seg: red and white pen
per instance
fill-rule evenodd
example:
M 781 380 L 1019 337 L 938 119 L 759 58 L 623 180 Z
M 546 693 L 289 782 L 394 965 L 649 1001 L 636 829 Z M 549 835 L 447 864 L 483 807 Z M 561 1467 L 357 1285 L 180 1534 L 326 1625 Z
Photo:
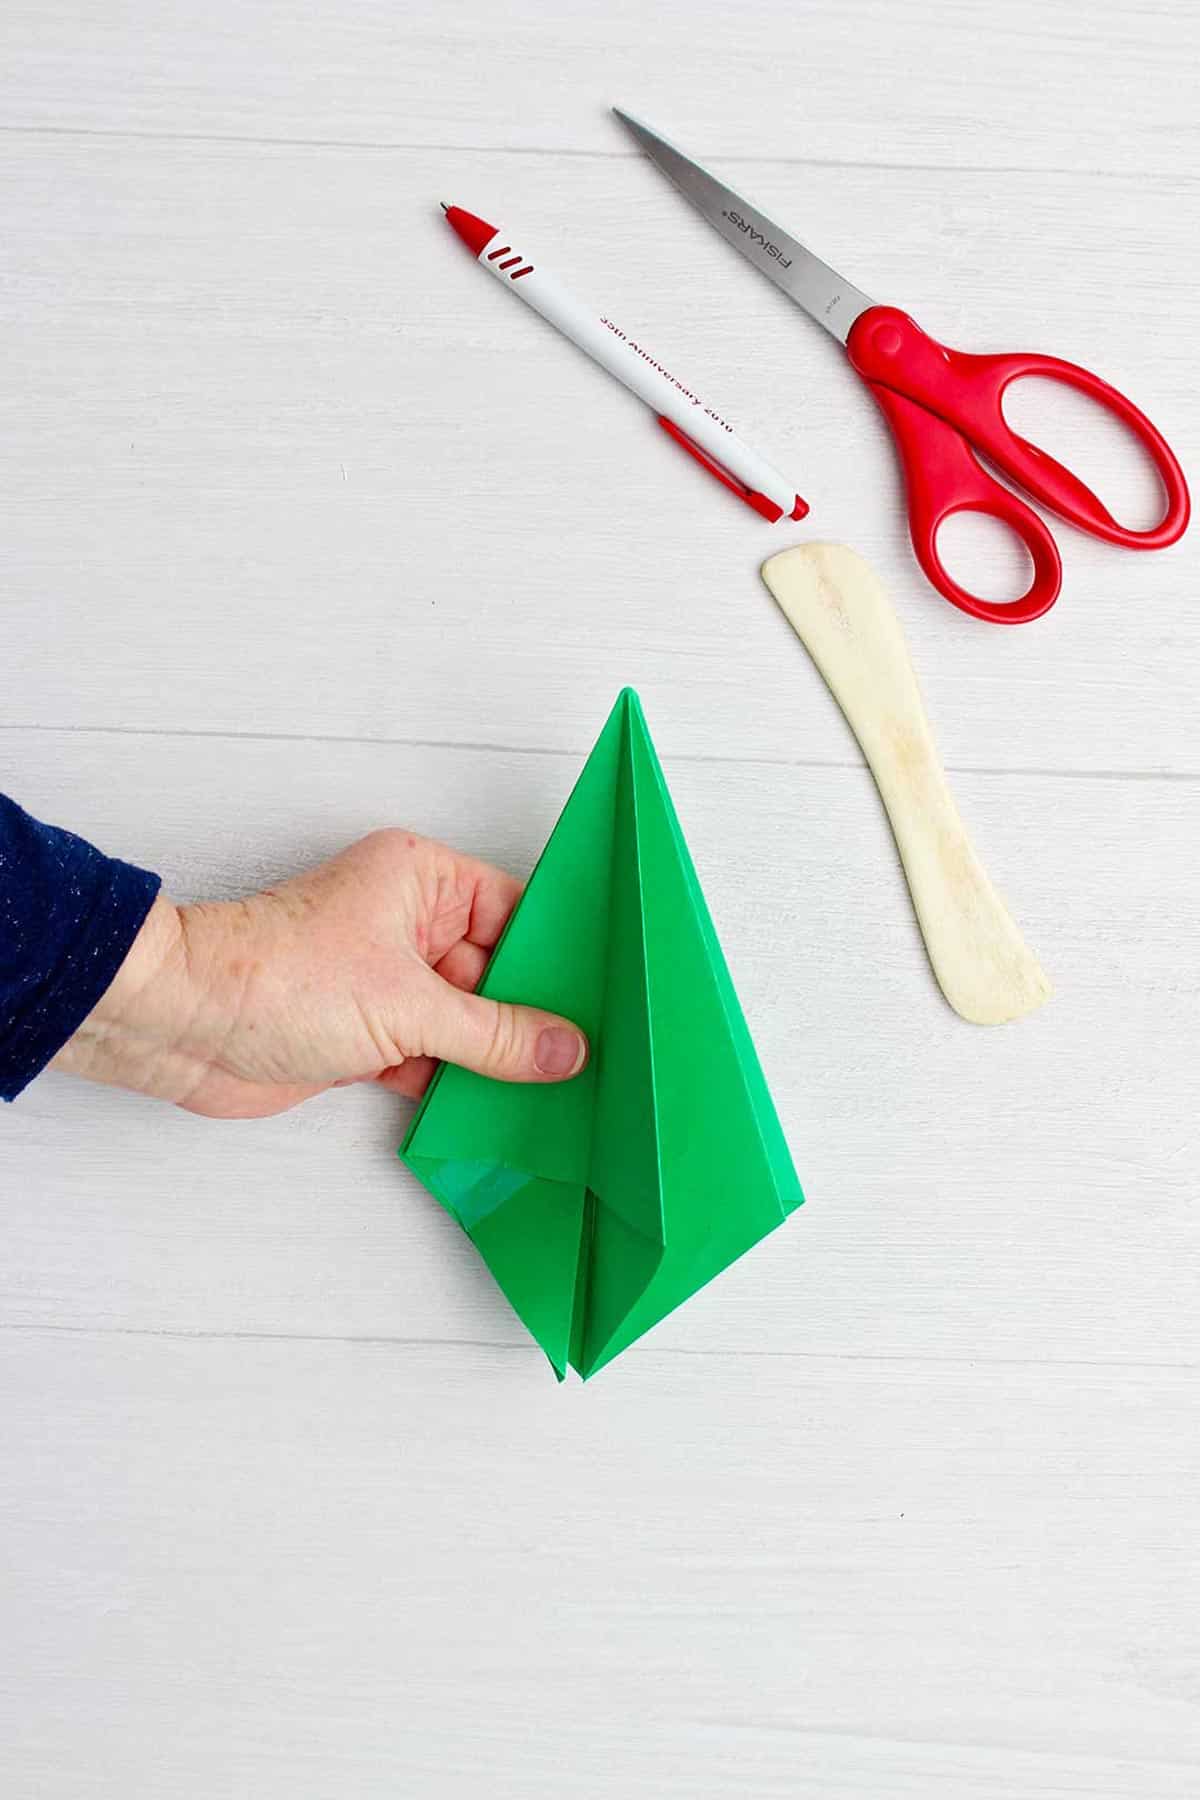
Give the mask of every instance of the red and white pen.
M 771 465 L 742 443 L 724 419 L 658 359 L 638 338 L 629 336 L 615 321 L 578 303 L 554 277 L 493 226 L 461 208 L 442 204 L 449 223 L 483 266 L 647 404 L 656 415 L 660 424 L 685 450 L 759 514 L 773 523 L 783 517 L 798 521 L 808 513 L 808 505 Z

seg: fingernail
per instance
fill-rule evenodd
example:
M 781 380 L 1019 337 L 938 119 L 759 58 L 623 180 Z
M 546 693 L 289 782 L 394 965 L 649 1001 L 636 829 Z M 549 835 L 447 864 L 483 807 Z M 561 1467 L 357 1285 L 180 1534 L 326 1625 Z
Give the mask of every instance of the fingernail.
M 581 1034 L 567 1027 L 557 1026 L 543 1029 L 538 1036 L 535 1048 L 535 1066 L 540 1073 L 560 1077 L 572 1075 L 582 1066 L 586 1052 L 586 1043 Z

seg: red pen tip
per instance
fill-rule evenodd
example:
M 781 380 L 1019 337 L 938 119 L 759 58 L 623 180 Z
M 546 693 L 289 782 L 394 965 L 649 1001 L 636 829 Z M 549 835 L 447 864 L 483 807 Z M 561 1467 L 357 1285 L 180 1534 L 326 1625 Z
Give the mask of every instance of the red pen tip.
M 445 207 L 446 219 L 475 256 L 479 255 L 488 242 L 496 235 L 496 227 L 459 207 L 451 205 Z

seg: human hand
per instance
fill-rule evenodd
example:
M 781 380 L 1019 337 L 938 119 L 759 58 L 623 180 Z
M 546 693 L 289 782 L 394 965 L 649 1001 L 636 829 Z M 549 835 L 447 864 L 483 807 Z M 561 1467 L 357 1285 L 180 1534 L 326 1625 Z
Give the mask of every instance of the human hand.
M 472 993 L 522 890 L 516 879 L 439 844 L 396 829 L 375 832 L 308 874 L 245 900 L 177 906 L 160 895 L 109 991 L 56 1058 L 54 1067 L 166 1099 L 194 1113 L 227 1118 L 261 1117 L 279 1112 L 333 1086 L 371 1081 L 412 1097 L 424 1092 L 438 1060 L 449 1060 L 501 1080 L 542 1082 L 565 1079 L 583 1068 L 588 1046 L 578 1028 L 553 1014 L 479 997 Z

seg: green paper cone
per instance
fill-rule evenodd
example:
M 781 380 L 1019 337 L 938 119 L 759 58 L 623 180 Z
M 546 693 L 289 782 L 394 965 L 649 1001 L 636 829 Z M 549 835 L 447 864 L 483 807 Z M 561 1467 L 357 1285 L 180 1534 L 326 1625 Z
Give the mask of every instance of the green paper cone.
M 636 694 L 625 689 L 601 734 L 479 986 L 485 996 L 539 1006 L 574 1019 L 588 1034 L 592 1053 L 586 1070 L 564 1085 L 498 1083 L 447 1063 L 438 1070 L 401 1146 L 400 1157 L 467 1232 L 514 1308 L 562 1378 L 570 1364 L 586 1379 L 765 1236 L 803 1201 L 801 1188 L 721 952 Z

